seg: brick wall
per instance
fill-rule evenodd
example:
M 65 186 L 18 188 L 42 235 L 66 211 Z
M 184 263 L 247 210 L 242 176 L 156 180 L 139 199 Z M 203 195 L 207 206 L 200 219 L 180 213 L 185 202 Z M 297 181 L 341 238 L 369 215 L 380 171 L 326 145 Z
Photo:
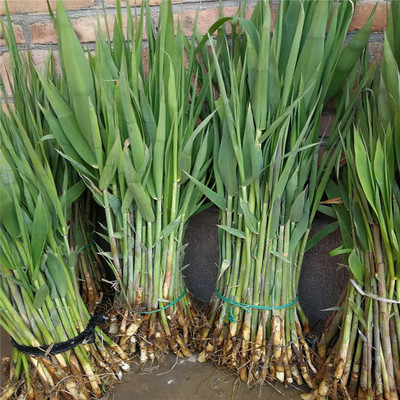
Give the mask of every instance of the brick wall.
M 8 0 L 8 5 L 17 40 L 22 50 L 31 50 L 34 59 L 39 66 L 44 62 L 49 49 L 57 50 L 57 37 L 48 13 L 46 0 Z M 97 15 L 102 15 L 102 0 L 64 0 L 64 4 L 68 9 L 76 32 L 82 43 L 84 43 L 90 48 L 94 47 L 95 29 L 97 25 Z M 197 8 L 200 7 L 200 14 L 198 24 L 200 31 L 204 33 L 219 16 L 219 1 L 205 0 L 172 0 L 176 22 L 179 18 L 183 23 L 183 29 L 186 35 L 191 34 L 194 19 Z M 386 22 L 386 10 L 387 4 L 379 1 L 377 9 L 370 42 L 370 48 L 373 56 L 379 59 L 382 53 L 383 33 Z M 351 25 L 351 31 L 356 31 L 365 23 L 376 2 L 369 0 L 359 0 L 356 9 L 353 21 Z M 9 64 L 8 52 L 0 31 L 0 73 L 4 76 Z M 107 21 L 111 27 L 116 11 L 115 0 L 105 0 Z M 224 11 L 225 15 L 233 15 L 239 2 L 238 0 L 223 0 Z M 158 12 L 158 6 L 162 0 L 150 0 L 152 15 L 156 20 Z M 0 14 L 4 20 L 5 8 L 5 0 L 0 0 Z M 248 16 L 258 0 L 248 0 Z M 272 7 L 275 15 L 278 8 L 279 0 L 273 0 Z M 50 4 L 54 7 L 55 1 L 51 0 Z M 122 12 L 126 12 L 125 2 L 122 2 L 125 8 Z M 104 25 L 104 20 L 102 16 L 101 21 Z M 137 0 L 138 5 L 141 0 Z

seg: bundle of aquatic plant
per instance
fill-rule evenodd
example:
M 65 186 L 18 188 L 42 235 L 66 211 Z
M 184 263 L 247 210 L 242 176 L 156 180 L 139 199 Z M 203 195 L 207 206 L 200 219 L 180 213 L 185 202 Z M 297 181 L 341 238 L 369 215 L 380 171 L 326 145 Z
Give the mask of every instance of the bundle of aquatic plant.
M 208 188 L 191 178 L 221 210 L 221 221 L 219 226 L 220 258 L 218 281 L 211 305 L 209 323 L 200 336 L 201 360 L 211 357 L 221 364 L 238 370 L 242 381 L 263 382 L 268 378 L 287 383 L 306 381 L 313 388 L 312 374 L 316 372 L 313 356 L 305 337 L 309 331 L 307 320 L 298 301 L 298 284 L 301 266 L 310 228 L 328 177 L 341 151 L 336 146 L 339 127 L 347 125 L 352 113 L 353 99 L 348 92 L 339 100 L 336 121 L 319 164 L 318 153 L 320 148 L 319 123 L 324 100 L 340 93 L 349 73 L 353 82 L 360 53 L 367 42 L 372 20 L 342 49 L 354 6 L 352 2 L 344 1 L 340 5 L 330 1 L 281 1 L 277 20 L 271 37 L 271 11 L 266 1 L 259 1 L 250 21 L 239 17 L 222 19 L 216 26 L 228 20 L 235 24 L 231 50 L 225 36 L 219 33 L 216 45 L 211 47 L 212 55 L 198 48 L 202 58 L 215 68 L 217 89 L 220 95 L 216 103 L 214 162 L 215 190 Z
M 70 191 L 59 195 L 47 159 L 42 157 L 41 149 L 32 144 L 18 114 L 11 109 L 11 119 L 3 111 L 0 116 L 0 189 L 1 193 L 0 240 L 1 259 L 0 270 L 0 323 L 11 337 L 14 349 L 8 384 L 1 397 L 5 399 L 22 394 L 30 398 L 60 398 L 89 399 L 93 395 L 100 398 L 104 390 L 120 372 L 121 367 L 128 369 L 121 359 L 127 358 L 123 351 L 95 326 L 103 320 L 97 316 L 88 323 L 90 316 L 79 294 L 76 272 L 76 258 L 67 241 L 68 229 L 65 212 L 74 194 Z
M 325 362 L 321 368 L 319 386 L 313 393 L 301 396 L 306 399 L 384 399 L 398 399 L 400 394 L 400 287 L 399 283 L 400 269 L 400 112 L 399 29 L 395 22 L 400 19 L 400 4 L 393 1 L 389 16 L 381 70 L 375 81 L 374 90 L 364 93 L 355 126 L 343 141 L 347 167 L 338 183 L 329 185 L 327 192 L 329 197 L 342 199 L 343 205 L 334 206 L 343 238 L 343 246 L 337 253 L 344 253 L 351 274 L 345 298 L 339 310 L 332 315 L 323 333 L 319 347 L 319 353 Z
M 56 22 L 62 67 L 66 83 L 64 93 L 45 78 L 41 80 L 51 108 L 43 111 L 64 157 L 73 165 L 92 192 L 95 199 L 104 209 L 106 217 L 105 231 L 100 234 L 111 246 L 102 251 L 115 275 L 114 286 L 117 295 L 116 310 L 124 315 L 119 327 L 112 321 L 113 333 L 119 333 L 121 346 L 134 351 L 139 343 L 143 362 L 170 347 L 178 356 L 189 355 L 192 342 L 189 332 L 194 326 L 191 304 L 182 276 L 183 236 L 188 218 L 200 209 L 203 199 L 202 193 L 182 171 L 186 171 L 200 181 L 206 181 L 213 142 L 211 136 L 205 128 L 211 117 L 203 117 L 203 101 L 208 89 L 200 83 L 204 78 L 195 57 L 194 45 L 185 38 L 179 27 L 175 36 L 171 4 L 162 1 L 156 37 L 148 4 L 134 20 L 128 5 L 128 28 L 123 32 L 121 5 L 117 1 L 117 14 L 113 31 L 113 43 L 107 40 L 99 29 L 94 54 L 86 55 L 73 30 L 60 1 L 58 0 Z M 147 49 L 142 49 L 143 26 L 146 21 Z M 143 65 L 144 54 L 148 64 Z
M 17 45 L 9 15 L 7 15 L 7 21 L 1 24 L 10 57 L 10 70 L 8 78 L 10 93 L 6 91 L 4 83 L 0 77 L 1 91 L 11 118 L 17 117 L 16 123 L 22 126 L 35 149 L 41 161 L 45 160 L 49 165 L 49 170 L 53 177 L 57 192 L 60 196 L 65 192 L 71 207 L 64 206 L 63 210 L 67 224 L 72 228 L 68 230 L 68 241 L 72 249 L 79 250 L 79 254 L 77 258 L 77 271 L 81 294 L 92 313 L 101 296 L 101 278 L 104 273 L 104 265 L 98 262 L 98 256 L 95 252 L 95 246 L 88 246 L 92 242 L 91 235 L 92 230 L 86 217 L 90 212 L 90 202 L 85 194 L 86 187 L 73 168 L 63 158 L 58 152 L 59 148 L 49 130 L 44 116 L 40 108 L 41 104 L 45 104 L 45 95 L 29 52 L 20 51 Z M 63 85 L 63 77 L 58 75 L 54 56 L 50 53 L 44 68 L 45 75 L 59 88 Z M 11 104 L 7 102 L 9 95 Z
M 14 347 L 13 356 L 9 363 L 9 380 L 1 395 L 3 399 L 25 396 L 29 398 L 59 398 L 90 399 L 92 394 L 100 398 L 106 387 L 128 367 L 123 361 L 126 357 L 123 351 L 96 327 L 103 319 L 97 316 L 91 319 L 79 292 L 78 271 L 80 267 L 77 261 L 83 254 L 71 248 L 69 237 L 72 205 L 86 187 L 78 182 L 54 148 L 54 140 L 47 135 L 48 130 L 38 103 L 44 100 L 43 90 L 30 58 L 19 54 L 9 20 L 8 29 L 3 29 L 10 50 L 11 68 L 10 81 L 12 104 L 7 103 L 8 112 L 0 112 L 0 189 L 1 193 L 0 224 L 0 323 L 10 336 Z M 45 72 L 49 80 L 57 84 L 58 80 L 50 60 Z

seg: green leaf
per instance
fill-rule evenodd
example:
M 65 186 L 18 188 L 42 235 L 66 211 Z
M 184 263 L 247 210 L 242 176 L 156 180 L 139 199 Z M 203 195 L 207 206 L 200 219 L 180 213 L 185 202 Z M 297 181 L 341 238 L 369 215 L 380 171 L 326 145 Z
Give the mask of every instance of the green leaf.
M 92 75 L 87 58 L 80 42 L 76 35 L 71 22 L 67 16 L 61 0 L 57 0 L 56 15 L 57 15 L 56 26 L 62 65 L 65 75 L 69 92 L 76 118 L 81 130 L 87 137 L 89 144 L 93 145 L 90 135 L 91 129 L 90 111 L 89 106 L 90 102 L 95 106 L 95 93 Z
M 67 292 L 67 280 L 66 276 L 64 272 L 64 267 L 62 263 L 56 254 L 49 250 L 47 253 L 47 267 L 50 274 L 52 278 L 59 296 L 62 298 L 64 298 Z M 52 297 L 56 294 L 52 293 Z
M 355 250 L 352 250 L 349 257 L 348 261 L 350 270 L 353 275 L 357 281 L 361 284 L 363 284 L 364 280 L 364 266 L 360 259 L 359 258 Z
M 40 309 L 43 305 L 46 299 L 50 292 L 50 291 L 46 283 L 43 283 L 43 284 L 38 290 L 35 295 L 35 297 L 33 303 L 33 307 L 37 309 Z
M 18 204 L 14 204 L 12 197 L 6 189 L 4 185 L 0 183 L 0 196 L 1 200 L 0 203 L 0 220 L 4 225 L 8 233 L 15 239 L 19 237 L 21 233 L 15 208 L 16 205 L 19 206 Z
M 176 219 L 167 225 L 161 232 L 160 236 L 162 236 L 165 238 L 167 238 L 180 224 L 182 220 L 183 216 L 184 215 L 179 215 Z
M 32 259 L 34 270 L 38 266 L 43 252 L 46 241 L 47 234 L 50 227 L 50 223 L 49 219 L 43 199 L 41 195 L 39 195 L 33 219 L 31 237 L 31 243 Z
M 104 167 L 101 173 L 99 183 L 99 188 L 101 191 L 106 190 L 113 180 L 114 180 L 118 165 L 121 147 L 118 135 L 109 153 Z
M 79 181 L 68 189 L 60 198 L 60 201 L 64 206 L 67 210 L 77 199 L 79 199 L 82 194 L 84 193 L 86 186 L 83 181 Z
M 212 190 L 192 176 L 190 175 L 185 171 L 184 172 L 195 184 L 204 195 L 214 204 L 221 210 L 225 210 L 227 205 L 225 199 L 217 193 Z
M 250 211 L 248 207 L 248 205 L 241 197 L 240 200 L 240 208 L 243 213 L 245 220 L 246 225 L 252 233 L 256 234 L 260 233 L 258 231 L 258 222 L 255 216 Z
M 366 147 L 363 142 L 360 134 L 356 128 L 354 131 L 354 145 L 356 168 L 359 179 L 365 194 L 368 200 L 372 207 L 376 210 L 375 203 L 375 190 L 371 173 L 371 165 L 367 155 L 367 151 Z
M 152 222 L 155 218 L 152 206 L 151 201 L 150 195 L 146 192 L 140 181 L 139 177 L 133 166 L 130 158 L 129 149 L 125 148 L 123 152 L 123 165 L 125 178 L 128 188 L 131 188 L 134 199 L 137 206 L 138 210 L 143 218 L 148 222 Z
M 367 324 L 365 320 L 365 315 L 364 311 L 359 304 L 358 304 L 351 299 L 349 299 L 349 303 L 352 309 L 358 320 L 363 326 L 366 331 L 368 331 L 369 330 Z
M 335 249 L 328 253 L 331 257 L 334 257 L 339 255 L 351 253 L 352 251 L 352 249 L 343 249 L 342 246 L 339 246 L 339 247 Z
M 219 228 L 223 230 L 232 235 L 242 239 L 246 239 L 245 233 L 241 230 L 224 225 L 217 225 Z
M 307 189 L 306 189 L 300 193 L 293 203 L 290 212 L 289 220 L 292 222 L 296 223 L 300 221 L 304 213 L 304 209 L 307 191 Z
M 306 252 L 315 246 L 330 234 L 337 230 L 338 226 L 338 222 L 334 221 L 326 226 L 320 230 L 311 238 L 307 241 L 307 246 L 306 244 L 305 252 Z

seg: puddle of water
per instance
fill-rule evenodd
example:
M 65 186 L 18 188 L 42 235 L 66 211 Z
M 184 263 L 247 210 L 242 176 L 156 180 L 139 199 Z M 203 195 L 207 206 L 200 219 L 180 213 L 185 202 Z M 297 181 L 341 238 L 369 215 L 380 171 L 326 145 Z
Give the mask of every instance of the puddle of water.
M 150 366 L 140 369 L 140 365 L 136 365 L 135 372 L 124 375 L 122 383 L 116 385 L 109 395 L 109 400 L 126 400 L 136 398 L 143 400 L 186 400 L 197 399 L 220 400 L 300 400 L 300 394 L 307 388 L 286 387 L 277 384 L 273 385 L 258 386 L 251 388 L 239 380 L 234 373 L 225 369 L 217 369 L 211 362 L 197 363 L 196 354 L 187 359 L 177 359 L 171 353 L 167 358 L 167 363 L 165 367 Z

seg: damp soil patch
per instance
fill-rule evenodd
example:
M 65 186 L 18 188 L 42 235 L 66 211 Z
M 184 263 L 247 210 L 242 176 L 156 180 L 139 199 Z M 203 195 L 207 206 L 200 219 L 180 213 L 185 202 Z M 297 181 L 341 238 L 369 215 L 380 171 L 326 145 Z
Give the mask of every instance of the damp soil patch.
M 233 372 L 223 368 L 218 368 L 211 362 L 199 363 L 195 352 L 190 358 L 178 359 L 172 354 L 168 354 L 166 366 L 159 366 L 155 363 L 142 366 L 136 362 L 132 367 L 133 372 L 123 375 L 123 380 L 109 392 L 107 398 L 111 400 L 126 400 L 130 399 L 151 400 L 190 400 L 194 399 L 225 400 L 300 400 L 300 394 L 307 391 L 307 387 L 298 387 L 294 386 L 286 387 L 277 383 L 260 386 L 248 387 L 246 383 L 240 381 Z

